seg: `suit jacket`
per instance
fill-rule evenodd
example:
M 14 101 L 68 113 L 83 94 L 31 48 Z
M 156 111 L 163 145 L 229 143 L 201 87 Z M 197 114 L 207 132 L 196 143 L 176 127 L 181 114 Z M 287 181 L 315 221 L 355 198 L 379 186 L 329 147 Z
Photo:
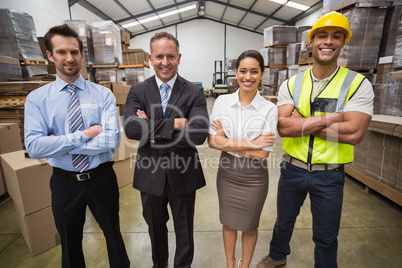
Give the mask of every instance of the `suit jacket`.
M 163 115 L 159 90 L 154 76 L 132 86 L 128 94 L 126 105 L 123 115 L 123 124 L 125 133 L 128 138 L 140 141 L 136 159 L 136 165 L 134 175 L 133 187 L 142 192 L 158 196 L 162 195 L 167 180 L 173 193 L 179 195 L 189 193 L 206 185 L 196 146 L 203 144 L 208 134 L 209 121 L 205 97 L 202 89 L 178 75 L 172 90 L 164 116 Z M 189 126 L 179 131 L 173 131 L 174 118 L 187 118 Z M 136 114 L 138 109 L 142 110 L 147 114 L 148 119 L 139 118 Z

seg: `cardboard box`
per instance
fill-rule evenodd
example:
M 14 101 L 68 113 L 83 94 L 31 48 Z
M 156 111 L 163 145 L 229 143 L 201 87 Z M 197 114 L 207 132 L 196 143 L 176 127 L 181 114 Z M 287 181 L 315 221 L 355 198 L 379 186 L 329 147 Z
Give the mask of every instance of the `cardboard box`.
M 382 164 L 381 160 L 375 159 L 368 157 L 367 156 L 366 163 L 366 167 L 365 171 L 370 172 L 368 173 L 365 172 L 366 175 L 377 180 L 381 177 L 381 168 Z
M 116 94 L 116 93 L 114 94 L 116 99 L 116 104 L 125 104 L 126 102 L 127 97 L 127 93 Z
M 123 61 L 123 65 L 135 65 L 148 63 L 149 59 L 148 60 L 147 54 L 144 50 L 140 49 L 127 49 L 129 50 L 124 50 L 122 51 Z
M 15 210 L 17 215 L 19 227 L 24 238 L 33 257 L 34 256 L 60 244 L 60 236 L 56 228 L 51 207 L 48 207 L 43 209 L 27 215 L 15 204 Z
M 385 115 L 374 115 L 371 121 L 368 129 L 371 131 L 374 131 L 394 136 L 402 137 L 402 133 L 399 129 L 401 129 L 402 131 L 402 128 L 400 128 L 402 124 L 402 118 L 400 117 Z M 400 133 L 401 135 L 397 135 Z
M 123 85 L 124 86 L 128 84 L 125 82 L 112 82 L 112 90 L 114 94 L 121 94 L 125 93 L 123 89 Z
M 125 160 L 116 162 L 114 163 L 113 167 L 115 171 L 117 178 L 119 188 L 120 188 L 127 185 L 132 183 L 133 181 L 134 172 L 135 166 L 135 158 L 130 158 Z
M 20 208 L 22 212 L 26 215 L 42 209 L 51 206 L 51 193 L 49 185 L 50 178 L 52 174 L 52 169 L 44 159 L 38 159 L 24 158 L 25 151 L 20 150 L 20 151 L 13 152 L 1 155 L 1 163 L 3 168 L 4 176 L 8 191 L 15 204 Z
M 121 137 L 120 141 L 120 145 L 119 147 L 115 149 L 114 156 L 112 160 L 116 162 L 121 161 L 127 159 L 131 156 L 137 152 L 137 147 L 138 149 L 139 142 L 135 140 L 131 140 L 127 138 L 124 132 L 122 125 L 120 121 L 120 128 L 121 126 L 120 133 Z
M 395 186 L 397 181 L 398 167 L 397 167 L 383 163 L 382 170 L 382 175 L 380 179 L 380 183 L 381 182 L 392 188 Z
M 402 168 L 401 166 L 398 170 L 397 177 L 397 181 L 395 187 L 395 189 L 399 191 L 400 192 L 402 192 Z
M 0 154 L 1 154 L 22 150 L 23 148 L 21 140 L 20 131 L 19 127 L 17 123 L 0 123 Z

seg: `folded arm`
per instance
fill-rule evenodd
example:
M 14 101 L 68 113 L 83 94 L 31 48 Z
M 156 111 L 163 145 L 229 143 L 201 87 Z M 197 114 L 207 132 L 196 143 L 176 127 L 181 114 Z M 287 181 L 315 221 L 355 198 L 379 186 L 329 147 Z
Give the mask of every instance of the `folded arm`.
M 155 144 L 165 146 L 170 148 L 175 147 L 181 148 L 192 147 L 202 144 L 205 140 L 207 136 L 207 132 L 209 121 L 205 98 L 201 88 L 193 102 L 187 118 L 166 118 L 152 119 L 152 111 L 146 111 L 140 102 L 135 90 L 130 90 L 128 96 L 124 113 L 124 129 L 128 138 L 143 141 L 153 141 Z
M 306 118 L 302 116 L 295 110 L 294 105 L 289 104 L 285 104 L 278 107 L 278 131 L 281 137 L 299 137 L 309 135 L 317 132 L 335 123 L 343 121 L 343 113 L 328 113 L 323 115 L 317 116 L 308 117 Z
M 67 154 L 73 149 L 80 146 L 88 140 L 87 136 L 81 131 L 64 135 L 58 135 L 56 136 L 51 132 L 39 106 L 37 106 L 35 102 L 28 97 L 25 106 L 25 123 L 24 127 L 25 137 L 25 145 L 29 155 L 33 158 L 47 158 L 56 157 Z
M 323 139 L 331 141 L 340 143 L 344 143 L 352 145 L 356 145 L 362 141 L 371 119 L 370 115 L 360 112 L 344 112 L 343 115 L 343 121 L 335 123 L 316 132 L 312 133 L 313 135 Z
M 115 98 L 111 93 L 103 108 L 101 117 L 99 125 L 95 125 L 83 131 L 89 139 L 88 141 L 84 143 L 80 146 L 70 151 L 69 154 L 75 154 L 96 155 L 105 152 L 109 151 L 118 147 L 120 143 L 120 135 L 119 122 L 118 118 L 116 105 Z
M 264 159 L 269 155 L 269 151 L 261 149 L 268 146 L 273 146 L 275 138 L 275 134 L 270 132 L 261 135 L 255 139 L 250 141 L 246 140 L 235 140 L 227 138 L 224 132 L 222 124 L 219 120 L 215 120 L 211 124 L 212 129 L 216 131 L 217 135 L 209 134 L 208 138 L 208 142 L 210 147 L 221 151 L 230 151 L 235 153 L 241 156 L 249 158 L 253 158 Z

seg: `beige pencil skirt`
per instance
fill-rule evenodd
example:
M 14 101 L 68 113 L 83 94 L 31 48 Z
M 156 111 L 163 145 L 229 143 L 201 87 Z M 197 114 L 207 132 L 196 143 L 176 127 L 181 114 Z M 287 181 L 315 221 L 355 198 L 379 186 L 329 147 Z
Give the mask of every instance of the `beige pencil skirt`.
M 253 231 L 258 228 L 261 214 L 267 195 L 269 178 L 268 171 L 267 160 L 261 161 L 257 159 L 252 159 L 240 157 L 236 157 L 226 152 L 221 152 L 220 163 L 217 175 L 217 188 L 219 203 L 219 208 L 220 222 L 224 225 L 232 229 L 247 232 Z

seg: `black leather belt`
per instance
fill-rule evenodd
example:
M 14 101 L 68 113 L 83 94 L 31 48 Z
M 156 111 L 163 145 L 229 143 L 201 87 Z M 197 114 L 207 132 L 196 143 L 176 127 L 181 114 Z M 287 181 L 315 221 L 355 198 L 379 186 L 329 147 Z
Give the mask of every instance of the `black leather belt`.
M 309 164 L 302 161 L 296 158 L 292 157 L 287 154 L 282 155 L 282 159 L 286 162 L 298 167 L 301 168 L 305 169 L 310 172 L 317 171 L 331 170 L 334 169 L 338 168 L 343 165 L 339 164 Z
M 61 176 L 71 179 L 79 181 L 85 181 L 93 178 L 110 166 L 114 163 L 113 161 L 109 161 L 99 165 L 95 168 L 82 173 L 78 172 L 67 171 L 56 167 L 53 167 L 53 172 L 58 175 Z

